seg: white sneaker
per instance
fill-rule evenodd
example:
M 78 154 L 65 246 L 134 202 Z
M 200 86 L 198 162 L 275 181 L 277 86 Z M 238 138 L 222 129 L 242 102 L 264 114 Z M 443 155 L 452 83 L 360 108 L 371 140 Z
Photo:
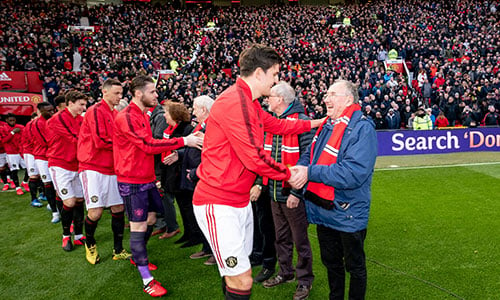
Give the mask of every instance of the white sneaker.
M 50 204 L 47 204 L 46 208 L 48 211 L 52 211 Z
M 56 212 L 52 214 L 52 218 L 51 223 L 55 224 L 59 222 L 60 222 L 60 216 L 58 212 Z

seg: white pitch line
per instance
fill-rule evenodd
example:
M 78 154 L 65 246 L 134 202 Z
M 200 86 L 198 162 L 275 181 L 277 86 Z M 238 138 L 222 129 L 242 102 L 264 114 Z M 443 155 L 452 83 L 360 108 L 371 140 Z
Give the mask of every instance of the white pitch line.
M 376 168 L 375 171 L 385 171 L 402 170 L 423 169 L 440 168 L 459 167 L 476 166 L 489 165 L 493 165 L 500 164 L 500 162 L 485 162 L 483 163 L 477 163 L 457 164 L 444 165 L 426 166 L 405 167 L 380 168 Z

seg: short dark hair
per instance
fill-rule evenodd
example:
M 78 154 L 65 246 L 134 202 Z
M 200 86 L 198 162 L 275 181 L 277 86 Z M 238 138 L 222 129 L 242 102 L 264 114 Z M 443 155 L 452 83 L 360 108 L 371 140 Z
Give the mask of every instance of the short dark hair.
M 54 98 L 54 102 L 56 106 L 58 106 L 62 103 L 65 103 L 66 101 L 65 96 L 61 95 L 58 95 L 58 96 Z
M 249 76 L 259 67 L 265 71 L 266 71 L 274 65 L 281 63 L 282 59 L 275 49 L 271 47 L 265 45 L 259 44 L 253 44 L 248 48 L 241 52 L 239 60 L 240 70 L 240 74 L 244 77 Z
M 88 97 L 82 93 L 77 91 L 70 91 L 65 94 L 66 105 L 67 104 L 68 106 L 69 102 L 75 103 L 79 100 L 88 100 Z
M 105 80 L 102 86 L 102 89 L 107 89 L 112 87 L 113 86 L 119 86 L 121 87 L 122 85 L 120 81 L 112 78 L 109 78 Z
M 52 104 L 48 102 L 42 102 L 37 104 L 37 109 L 39 110 L 43 109 L 43 108 L 48 106 L 52 106 Z
M 131 80 L 130 85 L 130 94 L 131 92 L 132 96 L 135 96 L 135 92 L 142 89 L 149 83 L 154 83 L 153 79 L 149 76 L 145 75 L 139 75 L 137 76 Z
M 6 114 L 5 118 L 6 120 L 10 118 L 15 118 L 16 120 L 16 116 L 12 113 L 7 113 L 9 114 Z

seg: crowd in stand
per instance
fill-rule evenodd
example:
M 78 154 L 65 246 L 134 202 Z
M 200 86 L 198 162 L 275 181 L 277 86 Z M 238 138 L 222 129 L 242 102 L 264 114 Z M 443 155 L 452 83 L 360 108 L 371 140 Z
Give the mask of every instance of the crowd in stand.
M 20 1 L 5 1 L 0 4 L 1 70 L 40 70 L 50 102 L 63 90 L 74 89 L 90 94 L 90 104 L 99 99 L 99 87 L 106 78 L 115 78 L 126 83 L 137 74 L 153 74 L 158 70 L 174 69 L 175 74 L 158 82 L 160 99 L 171 99 L 192 106 L 192 99 L 200 95 L 215 97 L 234 82 L 238 68 L 238 53 L 251 42 L 265 43 L 276 48 L 285 59 L 280 76 L 295 88 L 310 117 L 317 118 L 325 115 L 323 100 L 327 87 L 340 77 L 357 83 L 365 114 L 375 119 L 378 111 L 384 122 L 380 122 L 379 128 L 409 128 L 419 106 L 431 108 L 434 119 L 442 111 L 450 126 L 462 124 L 466 126 L 497 125 L 500 106 L 500 74 L 499 70 L 500 48 L 498 3 L 494 1 L 453 0 L 421 1 L 412 0 L 403 2 L 393 0 L 367 4 L 331 7 L 288 7 L 285 12 L 278 6 L 178 10 L 165 6 L 136 5 L 98 6 L 89 9 L 54 1 L 19 4 Z M 406 61 L 414 81 L 401 74 L 385 70 L 383 63 L 392 48 Z M 86 16 L 97 31 L 91 34 L 71 32 L 68 26 L 79 25 L 81 16 Z M 400 121 L 396 124 L 387 119 L 391 108 Z M 331 26 L 343 23 L 348 17 L 351 26 Z M 79 62 L 79 71 L 73 71 L 76 58 Z M 492 104 L 493 116 L 487 117 Z

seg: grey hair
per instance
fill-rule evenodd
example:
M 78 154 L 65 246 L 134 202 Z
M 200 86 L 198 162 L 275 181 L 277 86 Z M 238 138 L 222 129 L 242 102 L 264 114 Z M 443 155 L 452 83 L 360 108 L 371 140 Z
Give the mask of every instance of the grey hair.
M 336 80 L 333 85 L 340 84 L 341 84 L 346 88 L 346 92 L 352 96 L 353 98 L 353 103 L 358 105 L 359 101 L 358 86 L 350 81 L 341 79 L 337 80 Z
M 210 97 L 206 95 L 202 95 L 195 98 L 194 98 L 193 102 L 193 106 L 195 104 L 198 106 L 203 107 L 207 109 L 209 112 L 214 102 L 214 100 Z
M 281 97 L 283 97 L 284 101 L 286 104 L 290 104 L 294 101 L 295 97 L 295 90 L 288 83 L 284 81 L 279 81 L 276 85 L 272 87 L 271 92 Z

